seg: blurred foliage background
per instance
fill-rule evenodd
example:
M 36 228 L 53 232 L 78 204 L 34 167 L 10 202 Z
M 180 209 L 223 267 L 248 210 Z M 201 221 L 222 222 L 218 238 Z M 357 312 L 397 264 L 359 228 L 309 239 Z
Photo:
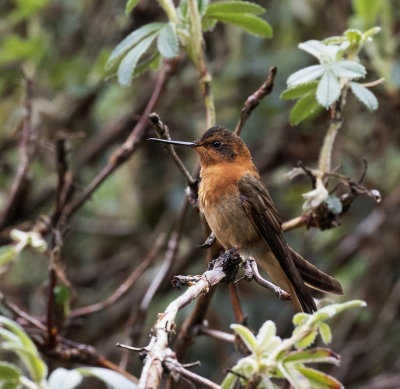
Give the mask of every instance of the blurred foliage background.
M 329 371 L 349 388 L 396 388 L 400 379 L 400 267 L 399 260 L 400 184 L 400 112 L 399 1 L 326 0 L 259 1 L 267 10 L 266 19 L 274 28 L 274 38 L 267 40 L 247 35 L 235 27 L 218 24 L 212 32 L 206 33 L 206 51 L 216 105 L 217 123 L 234 129 L 244 100 L 264 82 L 270 65 L 279 66 L 274 90 L 253 113 L 242 134 L 284 221 L 301 214 L 302 194 L 311 188 L 305 176 L 288 181 L 284 174 L 300 160 L 307 166 L 315 166 L 322 140 L 329 123 L 329 111 L 294 128 L 289 125 L 289 112 L 293 103 L 278 99 L 289 74 L 316 61 L 296 48 L 299 42 L 342 34 L 349 26 L 365 30 L 378 24 L 383 30 L 363 52 L 361 61 L 368 69 L 368 82 L 385 76 L 385 83 L 373 89 L 381 107 L 372 114 L 350 96 L 344 111 L 344 123 L 334 146 L 334 160 L 343 173 L 358 179 L 363 171 L 363 158 L 369 163 L 365 185 L 381 192 L 383 201 L 379 204 L 361 196 L 343 217 L 341 226 L 328 231 L 301 228 L 286 234 L 289 243 L 317 266 L 338 278 L 344 286 L 346 300 L 354 298 L 366 300 L 367 309 L 346 312 L 333 324 L 334 342 L 331 348 L 342 355 L 342 365 Z M 14 208 L 2 225 L 1 244 L 10 244 L 10 228 L 29 230 L 41 215 L 50 214 L 54 208 L 57 179 L 54 143 L 61 132 L 66 137 L 68 169 L 73 172 L 75 193 L 81 192 L 103 167 L 117 147 L 121 145 L 140 117 L 156 83 L 157 71 L 148 72 L 133 81 L 129 89 L 119 86 L 112 74 L 105 74 L 104 65 L 114 46 L 132 30 L 152 21 L 165 21 L 165 16 L 156 1 L 141 1 L 129 17 L 124 14 L 125 1 L 3 0 L 0 5 L 0 210 L 5 207 L 20 161 L 20 142 L 26 90 L 22 72 L 32 80 L 32 154 L 28 176 Z M 118 365 L 122 352 L 114 347 L 116 342 L 127 342 L 133 336 L 135 346 L 146 346 L 150 329 L 157 316 L 180 292 L 172 288 L 169 281 L 175 274 L 201 274 L 206 267 L 204 251 L 197 247 L 205 239 L 198 214 L 190 208 L 186 216 L 179 249 L 169 267 L 165 269 L 165 243 L 152 264 L 140 277 L 126 295 L 111 306 L 94 314 L 69 318 L 67 311 L 105 300 L 150 253 L 160 233 L 170 234 L 181 211 L 185 182 L 177 169 L 158 145 L 142 142 L 133 156 L 103 183 L 71 219 L 62 247 L 61 263 L 70 284 L 68 296 L 61 297 L 60 305 L 66 315 L 60 330 L 63 335 L 78 342 L 92 345 Z M 194 140 L 205 131 L 205 114 L 192 64 L 184 55 L 155 110 L 169 127 L 174 140 Z M 26 248 L 14 262 L 1 269 L 0 289 L 7 298 L 35 316 L 41 318 L 46 314 L 49 257 Z M 267 319 L 275 320 L 281 337 L 291 332 L 291 307 L 256 284 L 243 281 L 239 284 L 242 303 L 250 325 L 256 329 Z M 196 371 L 218 382 L 238 357 L 231 345 L 199 335 L 189 350 L 187 361 L 200 360 L 201 364 Z M 227 286 L 219 285 L 206 318 L 210 327 L 227 331 L 234 318 Z M 142 313 L 137 311 L 153 279 L 164 270 L 166 274 L 153 299 Z M 141 363 L 137 355 L 130 354 L 127 370 L 135 375 L 140 374 Z M 190 170 L 196 167 L 196 156 L 188 150 L 178 150 Z M 179 324 L 190 314 L 193 304 L 178 315 Z M 154 129 L 149 124 L 145 136 L 154 136 Z M 9 311 L 0 305 L 0 311 L 9 315 Z

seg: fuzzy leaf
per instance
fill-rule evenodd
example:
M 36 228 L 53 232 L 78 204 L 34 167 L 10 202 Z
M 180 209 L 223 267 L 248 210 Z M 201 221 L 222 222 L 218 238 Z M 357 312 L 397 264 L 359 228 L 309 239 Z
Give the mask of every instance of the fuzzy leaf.
M 201 16 L 205 14 L 209 6 L 209 0 L 197 0 L 198 8 L 199 13 Z
M 324 343 L 324 344 L 328 344 L 331 342 L 332 338 L 332 333 L 329 325 L 323 322 L 320 322 L 318 326 L 319 332 Z
M 321 59 L 326 53 L 326 45 L 320 41 L 316 40 L 308 40 L 310 41 L 303 42 L 299 44 L 298 43 L 298 48 L 317 58 L 317 59 Z
M 16 258 L 18 253 L 15 249 L 13 245 L 7 245 L 0 247 L 0 267 L 3 266 L 9 262 L 10 262 Z
M 323 75 L 318 85 L 316 95 L 318 103 L 328 109 L 339 97 L 340 93 L 340 88 L 338 80 L 336 76 L 328 69 Z
M 82 379 L 82 375 L 78 371 L 74 370 L 69 370 L 60 367 L 53 371 L 50 376 L 48 380 L 49 385 L 51 389 L 73 389 L 81 383 Z
M 365 77 L 366 73 L 366 70 L 364 66 L 360 64 L 353 61 L 343 60 L 331 65 L 330 69 L 333 71 L 336 76 L 350 79 L 359 78 Z
M 353 93 L 361 103 L 362 103 L 371 111 L 375 111 L 378 107 L 378 101 L 375 95 L 368 89 L 358 83 L 354 82 L 350 82 L 350 87 Z
M 221 385 L 221 389 L 230 389 L 234 388 L 235 384 L 236 381 L 238 377 L 235 375 L 231 373 L 228 373 L 224 379 Z
M 314 93 L 311 93 L 306 95 L 302 98 L 297 101 L 295 105 L 291 110 L 289 119 L 292 126 L 296 125 L 312 115 L 320 109 L 320 107 L 317 101 L 316 97 Z
M 299 341 L 296 345 L 299 348 L 305 348 L 311 345 L 315 340 L 317 333 L 316 331 L 312 331 L 312 332 Z
M 212 17 L 208 17 L 222 22 L 231 24 L 236 25 L 240 27 L 247 32 L 258 36 L 266 38 L 270 38 L 273 36 L 273 32 L 272 28 L 269 23 L 262 19 L 256 16 L 251 14 L 229 13 L 214 13 Z
M 6 362 L 0 361 L 0 388 L 3 382 L 5 381 L 7 382 L 12 381 L 20 379 L 19 378 L 23 373 L 16 365 Z
M 310 368 L 302 366 L 298 366 L 297 369 L 303 376 L 307 378 L 310 384 L 310 388 L 317 389 L 342 389 L 343 385 L 333 377 L 320 371 Z
M 305 321 L 307 318 L 311 316 L 312 315 L 303 312 L 299 312 L 294 315 L 293 320 L 292 319 L 293 324 L 298 325 Z
M 132 76 L 138 62 L 141 57 L 147 50 L 157 35 L 153 34 L 143 40 L 127 53 L 120 63 L 118 70 L 118 81 L 121 85 L 125 86 L 129 86 L 131 82 Z
M 336 215 L 338 215 L 342 212 L 343 208 L 342 204 L 339 198 L 333 195 L 329 195 L 325 201 L 325 202 L 330 210 Z
M 157 43 L 157 47 L 160 53 L 166 58 L 172 58 L 177 56 L 179 48 L 179 44 L 174 23 L 167 23 L 161 30 L 158 36 Z
M 367 40 L 381 31 L 381 27 L 377 26 L 374 27 L 370 29 L 365 32 L 364 32 L 363 36 L 363 40 Z
M 340 359 L 339 355 L 328 349 L 319 348 L 316 348 L 303 351 L 295 351 L 288 354 L 283 360 L 284 363 L 331 363 L 337 365 L 340 363 Z
M 140 0 L 128 0 L 126 4 L 125 10 L 125 14 L 128 15 L 129 15 Z
M 0 325 L 1 325 L 9 330 L 17 336 L 19 340 L 18 343 L 20 345 L 32 352 L 37 353 L 37 349 L 36 347 L 30 338 L 22 327 L 12 320 L 4 316 L 0 316 Z
M 9 342 L 2 343 L 2 348 L 7 350 L 14 351 L 19 357 L 21 359 L 32 378 L 36 383 L 40 383 L 47 375 L 47 366 L 40 357 L 38 353 L 33 352 L 26 347 L 17 345 Z
M 213 30 L 215 26 L 218 21 L 216 19 L 209 17 L 206 16 L 202 18 L 202 30 L 208 31 Z
M 257 342 L 256 338 L 252 332 L 246 327 L 242 325 L 238 324 L 231 324 L 231 328 L 238 334 L 243 341 L 247 347 L 253 354 L 256 349 L 257 343 Z
M 78 371 L 82 376 L 90 376 L 95 377 L 99 379 L 109 386 L 114 389 L 137 389 L 137 385 L 119 373 L 115 371 L 103 368 L 93 367 L 86 367 L 82 368 L 78 368 L 74 370 Z
M 216 14 L 229 13 L 227 14 L 235 13 L 239 13 L 244 14 L 242 13 L 257 14 L 262 14 L 266 12 L 265 8 L 257 4 L 251 2 L 245 1 L 227 1 L 223 2 L 218 2 L 210 4 L 207 9 L 205 15 L 213 17 Z
M 165 23 L 149 23 L 132 32 L 117 45 L 112 52 L 105 66 L 106 70 L 111 69 L 117 60 L 125 53 L 130 49 L 136 45 L 141 41 L 148 36 L 152 34 L 157 34 L 165 25 Z
M 298 85 L 294 87 L 286 89 L 280 96 L 281 99 L 287 100 L 296 99 L 301 97 L 304 95 L 312 92 L 315 93 L 318 83 L 317 81 L 312 81 L 307 83 Z
M 290 75 L 286 82 L 289 88 L 291 88 L 298 85 L 307 83 L 316 79 L 322 76 L 326 70 L 326 65 L 313 65 L 302 69 Z

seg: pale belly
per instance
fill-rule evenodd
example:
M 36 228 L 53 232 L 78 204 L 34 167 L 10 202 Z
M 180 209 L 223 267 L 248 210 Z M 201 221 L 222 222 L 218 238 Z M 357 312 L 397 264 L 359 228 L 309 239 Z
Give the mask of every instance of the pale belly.
M 225 195 L 218 203 L 211 205 L 202 208 L 208 224 L 218 240 L 225 249 L 229 249 L 233 247 L 239 250 L 250 245 L 255 241 L 259 241 L 259 237 L 242 206 L 240 199 L 237 195 Z

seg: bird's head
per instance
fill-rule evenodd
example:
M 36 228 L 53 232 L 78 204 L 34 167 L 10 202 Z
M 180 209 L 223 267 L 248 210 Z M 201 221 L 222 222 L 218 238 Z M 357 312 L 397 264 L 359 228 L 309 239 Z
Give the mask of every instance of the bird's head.
M 223 162 L 234 162 L 238 160 L 244 161 L 251 160 L 251 156 L 247 147 L 241 138 L 230 130 L 220 126 L 213 126 L 204 133 L 199 139 L 194 142 L 184 142 L 151 138 L 149 140 L 190 147 L 198 154 L 202 168 L 205 167 Z

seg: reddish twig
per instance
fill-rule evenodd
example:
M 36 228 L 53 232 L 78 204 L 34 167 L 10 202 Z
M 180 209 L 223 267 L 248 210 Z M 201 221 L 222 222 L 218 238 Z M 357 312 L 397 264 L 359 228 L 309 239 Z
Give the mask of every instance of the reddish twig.
M 255 92 L 247 98 L 242 109 L 240 118 L 235 129 L 235 133 L 238 135 L 240 134 L 245 123 L 250 116 L 252 112 L 259 104 L 265 96 L 271 93 L 274 85 L 274 81 L 277 71 L 277 66 L 273 66 L 269 68 L 269 73 L 267 79 L 261 87 Z

